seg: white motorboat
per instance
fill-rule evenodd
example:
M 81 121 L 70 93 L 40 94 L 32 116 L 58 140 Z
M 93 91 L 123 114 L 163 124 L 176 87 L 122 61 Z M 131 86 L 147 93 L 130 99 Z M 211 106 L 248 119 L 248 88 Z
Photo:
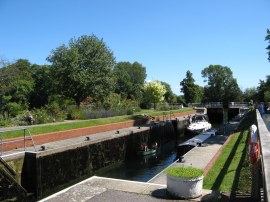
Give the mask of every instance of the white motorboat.
M 208 121 L 208 116 L 205 114 L 196 114 L 192 116 L 189 119 L 190 124 L 189 125 L 186 129 L 187 129 L 187 133 L 194 135 L 199 134 L 208 130 L 212 128 L 211 122 L 210 124 Z

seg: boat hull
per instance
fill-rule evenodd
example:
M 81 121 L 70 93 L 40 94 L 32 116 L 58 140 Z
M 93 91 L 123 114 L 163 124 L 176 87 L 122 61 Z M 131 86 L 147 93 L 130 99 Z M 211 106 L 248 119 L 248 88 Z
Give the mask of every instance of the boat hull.
M 138 151 L 137 155 L 138 153 L 138 156 L 145 156 L 152 155 L 156 153 L 156 150 L 154 149 L 150 149 L 152 150 L 142 151 Z

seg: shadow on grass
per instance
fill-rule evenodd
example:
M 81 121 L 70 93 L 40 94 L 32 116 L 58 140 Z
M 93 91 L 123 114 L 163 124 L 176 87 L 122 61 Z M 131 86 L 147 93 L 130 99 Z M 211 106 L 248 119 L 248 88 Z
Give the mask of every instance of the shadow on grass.
M 230 201 L 235 201 L 237 197 L 239 200 L 241 197 L 242 201 L 252 201 L 251 196 L 250 194 L 237 194 L 237 191 L 239 191 L 239 188 L 244 188 L 238 183 L 245 183 L 245 185 L 247 185 L 249 184 L 245 181 L 246 182 L 241 182 L 241 180 L 246 180 L 248 179 L 241 179 L 241 171 L 247 166 L 249 166 L 249 162 L 247 162 L 246 157 L 247 159 L 248 151 L 248 138 L 246 138 L 245 142 L 245 146 L 243 150 L 241 158 L 237 167 L 236 170 L 234 179 L 231 191 Z M 242 131 L 241 134 L 242 135 L 244 135 Z M 240 192 L 243 192 L 243 190 L 240 190 Z M 246 189 L 245 192 L 247 192 Z M 249 169 L 248 170 L 249 172 Z
M 224 165 L 216 179 L 211 189 L 218 190 L 220 190 L 220 187 L 225 176 L 233 160 L 233 158 L 235 155 L 238 147 L 240 143 L 242 138 L 243 132 L 241 132 L 241 133 L 238 137 L 231 151 L 231 152 L 228 157 Z

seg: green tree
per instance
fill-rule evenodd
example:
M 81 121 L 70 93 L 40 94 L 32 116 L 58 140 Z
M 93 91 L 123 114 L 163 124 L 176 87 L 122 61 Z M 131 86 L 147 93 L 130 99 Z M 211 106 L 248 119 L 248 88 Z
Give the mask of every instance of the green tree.
M 233 74 L 230 68 L 225 66 L 226 67 L 224 67 L 220 65 L 210 65 L 210 66 L 202 70 L 202 77 L 205 78 L 204 82 L 207 82 L 207 86 L 205 86 L 204 91 L 204 95 L 207 101 L 213 102 L 217 102 L 217 101 L 226 103 L 234 101 L 241 101 L 239 95 L 241 95 L 241 91 L 239 87 L 235 78 L 233 78 Z
M 164 96 L 166 92 L 166 90 L 165 86 L 160 83 L 162 82 L 156 81 L 152 81 L 144 84 L 144 97 L 147 102 L 155 104 L 154 105 L 154 109 L 156 109 L 156 104 L 160 103 L 164 101 Z
M 202 93 L 203 91 L 201 87 L 195 84 L 195 80 L 193 77 L 191 72 L 189 71 L 186 72 L 186 77 L 180 82 L 181 90 L 181 91 L 184 95 L 185 101 L 188 103 L 200 103 L 202 99 Z
M 115 84 L 112 72 L 112 70 L 115 64 L 115 59 L 112 52 L 103 41 L 99 39 L 94 35 L 90 36 L 82 36 L 77 39 L 71 39 L 68 46 L 62 45 L 54 50 L 53 50 L 51 54 L 47 59 L 48 61 L 52 63 L 52 74 L 55 80 L 55 86 L 58 92 L 67 97 L 74 99 L 78 107 L 85 98 L 89 96 L 93 98 L 93 100 L 103 102 L 108 95 L 114 90 Z
M 31 65 L 29 61 L 24 59 L 19 59 L 14 63 L 4 67 L 0 68 L 0 96 L 1 100 L 7 100 L 3 103 L 7 104 L 10 103 L 15 103 L 17 104 L 16 109 L 20 109 L 23 110 L 28 108 L 30 95 L 33 91 L 34 87 L 34 80 L 32 77 L 31 69 Z M 3 98 L 5 95 L 8 99 Z M 8 113 L 12 115 L 14 113 Z M 11 104 L 14 105 L 15 107 L 15 104 Z
M 258 92 L 256 88 L 254 86 L 253 88 L 249 88 L 245 89 L 245 91 L 243 93 L 243 101 L 246 102 L 250 102 L 251 100 L 254 101 L 258 101 Z
M 268 98 L 268 94 L 270 94 L 267 92 L 270 92 L 270 75 L 267 75 L 266 77 L 266 81 L 260 80 L 259 86 L 257 87 L 258 97 L 258 101 L 261 102 L 267 102 Z
M 161 84 L 165 87 L 166 91 L 165 95 L 164 93 L 164 98 L 167 103 L 175 103 L 177 100 L 176 96 L 177 97 L 172 91 L 171 87 L 168 83 L 164 82 L 161 81 Z
M 267 39 L 269 44 L 270 42 L 270 31 L 268 28 L 267 30 L 267 34 L 265 38 L 266 41 Z M 268 45 L 266 49 L 268 50 L 268 59 L 270 63 L 270 45 Z
M 179 95 L 178 97 L 177 95 L 177 103 L 181 103 L 180 104 L 186 105 L 186 102 L 183 95 Z
M 121 62 L 117 63 L 113 71 L 116 79 L 116 86 L 115 91 L 118 95 L 119 93 L 123 99 L 129 99 L 136 100 L 140 101 L 142 98 L 143 88 L 144 82 L 146 78 L 146 68 L 142 66 L 143 65 L 135 61 L 132 65 L 130 62 Z
M 48 102 L 49 96 L 53 95 L 54 89 L 54 80 L 52 79 L 53 77 L 50 70 L 51 70 L 50 66 L 46 65 L 42 66 L 34 64 L 33 66 L 32 64 L 32 76 L 34 80 L 34 89 L 32 93 L 31 94 L 29 102 L 30 102 L 30 108 L 39 108 L 48 104 Z

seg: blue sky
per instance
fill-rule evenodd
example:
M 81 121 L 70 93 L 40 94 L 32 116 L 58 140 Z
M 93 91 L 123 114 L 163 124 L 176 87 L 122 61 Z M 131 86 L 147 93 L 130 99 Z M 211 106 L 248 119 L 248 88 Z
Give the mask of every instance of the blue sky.
M 63 44 L 67 44 L 71 38 L 83 35 L 95 35 L 99 38 L 103 38 L 108 47 L 113 51 L 117 62 L 124 61 L 132 62 L 137 61 L 145 66 L 147 71 L 147 80 L 155 79 L 169 83 L 176 94 L 180 94 L 180 88 L 179 84 L 185 77 L 186 71 L 190 69 L 197 85 L 206 86 L 200 72 L 211 64 L 217 64 L 230 67 L 242 90 L 258 86 L 259 80 L 265 80 L 265 76 L 270 74 L 270 63 L 267 59 L 266 48 L 268 44 L 265 40 L 266 30 L 270 28 L 270 0 L 264 0 L 167 0 L 113 0 L 37 0 L 0 0 L 0 17 L 1 21 L 0 36 L 0 57 L 13 61 L 20 58 L 26 58 L 32 63 L 41 64 L 49 64 L 46 60 L 52 50 Z

